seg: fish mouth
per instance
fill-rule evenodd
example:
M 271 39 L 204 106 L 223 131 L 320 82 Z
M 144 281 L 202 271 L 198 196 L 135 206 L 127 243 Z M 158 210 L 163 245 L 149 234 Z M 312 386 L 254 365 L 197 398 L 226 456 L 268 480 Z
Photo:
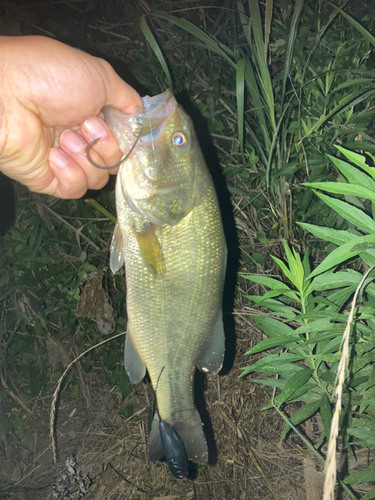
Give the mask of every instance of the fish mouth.
M 177 102 L 171 90 L 168 90 L 163 93 L 153 97 L 145 96 L 142 100 L 145 108 L 145 112 L 137 117 L 142 123 L 143 127 L 140 138 L 141 145 L 145 147 L 158 147 L 165 143 L 165 133 L 167 126 L 172 114 L 174 113 L 177 107 Z
M 133 115 L 127 115 L 117 109 L 107 106 L 103 108 L 102 112 L 106 121 L 116 136 L 119 142 L 121 150 L 126 154 L 130 149 L 138 136 L 138 147 L 145 147 L 153 150 L 165 144 L 166 138 L 166 131 L 168 123 L 172 115 L 176 110 L 178 106 L 177 102 L 172 91 L 169 89 L 163 93 L 155 96 L 146 96 L 142 98 L 145 112 Z

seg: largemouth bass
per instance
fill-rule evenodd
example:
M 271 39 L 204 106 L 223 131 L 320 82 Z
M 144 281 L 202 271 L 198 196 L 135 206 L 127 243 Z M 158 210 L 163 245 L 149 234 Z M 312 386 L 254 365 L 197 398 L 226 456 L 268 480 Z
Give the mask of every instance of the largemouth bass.
M 195 368 L 207 373 L 217 373 L 222 366 L 224 351 L 224 335 L 221 306 L 227 251 L 216 193 L 196 137 L 191 119 L 177 103 L 172 92 L 168 90 L 157 96 L 143 98 L 146 113 L 130 116 L 108 106 L 103 109 L 105 120 L 116 137 L 123 152 L 128 154 L 138 136 L 136 147 L 120 167 L 116 185 L 116 201 L 118 221 L 111 247 L 111 269 L 116 272 L 125 261 L 128 323 L 125 345 L 125 368 L 132 383 L 140 382 L 148 370 L 156 396 L 158 410 L 155 414 L 148 441 L 150 459 L 154 461 L 166 456 L 164 428 L 176 434 L 173 439 L 184 447 L 189 460 L 198 463 L 206 463 L 208 458 L 207 445 L 199 414 L 195 407 L 193 389 Z

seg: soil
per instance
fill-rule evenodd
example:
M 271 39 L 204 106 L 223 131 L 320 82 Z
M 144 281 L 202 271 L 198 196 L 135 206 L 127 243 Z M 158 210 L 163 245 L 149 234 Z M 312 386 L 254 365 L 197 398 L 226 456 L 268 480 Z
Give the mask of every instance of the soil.
M 172 477 L 166 464 L 161 462 L 151 463 L 148 459 L 146 440 L 152 397 L 148 384 L 143 382 L 136 385 L 133 392 L 126 400 L 126 404 L 133 404 L 134 415 L 127 420 L 118 414 L 123 404 L 119 389 L 110 390 L 102 367 L 95 367 L 90 373 L 84 375 L 85 397 L 73 398 L 63 392 L 60 398 L 56 428 L 58 451 L 58 467 L 54 468 L 49 431 L 49 417 L 53 388 L 44 391 L 32 409 L 36 418 L 24 416 L 29 432 L 20 439 L 15 435 L 0 443 L 1 476 L 11 487 L 2 498 L 12 500 L 47 500 L 55 498 L 95 500 L 134 499 L 144 500 L 179 499 L 280 499 L 297 500 L 306 497 L 305 475 L 309 463 L 315 476 L 314 481 L 321 485 L 323 476 L 311 453 L 302 447 L 298 439 L 293 438 L 282 444 L 278 444 L 284 421 L 272 410 L 260 411 L 269 402 L 271 393 L 247 378 L 239 379 L 240 367 L 246 365 L 244 353 L 249 347 L 249 336 L 255 342 L 259 337 L 259 332 L 249 330 L 248 320 L 236 324 L 237 337 L 234 363 L 228 374 L 205 378 L 203 417 L 210 415 L 206 427 L 210 450 L 210 464 L 192 472 L 193 480 L 177 480 Z M 69 471 L 65 462 L 74 459 L 75 478 L 86 478 L 87 492 L 80 495 L 77 482 L 69 482 Z M 53 496 L 55 487 L 60 487 L 61 496 Z

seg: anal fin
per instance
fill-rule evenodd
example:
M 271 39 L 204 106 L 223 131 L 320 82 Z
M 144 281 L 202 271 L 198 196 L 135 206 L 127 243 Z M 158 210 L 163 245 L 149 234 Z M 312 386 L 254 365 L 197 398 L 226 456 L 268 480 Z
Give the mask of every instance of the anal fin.
M 159 421 L 159 415 L 155 412 L 148 440 L 149 456 L 150 460 L 154 462 L 160 459 L 164 456 L 164 453 L 160 436 Z
M 222 310 L 220 310 L 218 316 L 217 320 L 212 336 L 203 356 L 197 365 L 199 370 L 205 373 L 215 374 L 219 372 L 222 367 L 224 358 L 225 346 L 225 340 L 222 315 Z

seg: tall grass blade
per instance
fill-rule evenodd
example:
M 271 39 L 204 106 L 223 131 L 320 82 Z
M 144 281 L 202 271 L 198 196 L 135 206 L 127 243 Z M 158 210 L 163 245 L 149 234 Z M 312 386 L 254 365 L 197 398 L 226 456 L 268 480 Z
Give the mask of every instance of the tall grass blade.
M 241 151 L 243 156 L 244 150 L 244 105 L 245 83 L 245 77 L 246 59 L 241 59 L 237 62 L 236 75 L 236 88 L 237 104 L 238 126 L 238 133 Z
M 331 6 L 335 8 L 336 11 L 340 12 L 341 15 L 363 36 L 366 40 L 367 41 L 375 47 L 375 37 L 353 18 L 345 12 L 343 10 L 332 3 L 330 1 L 326 0 Z
M 264 38 L 265 42 L 264 53 L 264 59 L 267 64 L 268 57 L 269 41 L 269 40 L 271 29 L 272 18 L 273 6 L 273 0 L 266 0 L 265 13 L 265 31 Z
M 161 19 L 167 20 L 186 31 L 202 42 L 206 47 L 208 49 L 216 53 L 225 59 L 234 70 L 236 68 L 236 64 L 232 58 L 228 54 L 234 55 L 233 51 L 227 46 L 224 51 L 218 42 L 213 38 L 206 33 L 204 31 L 185 19 L 181 19 L 177 17 L 163 12 L 158 11 L 152 14 L 152 15 Z
M 238 1 L 237 3 L 237 7 L 239 15 L 241 25 L 246 39 L 248 44 L 249 48 L 252 46 L 251 35 L 251 26 L 249 20 L 246 15 L 244 9 L 243 5 L 243 1 Z
M 271 143 L 268 130 L 268 125 L 266 117 L 264 111 L 264 105 L 260 97 L 260 92 L 257 84 L 255 74 L 251 62 L 246 65 L 245 71 L 246 85 L 252 100 L 255 112 L 256 112 L 261 130 L 264 138 L 266 150 L 270 147 Z
M 292 61 L 295 42 L 298 30 L 298 25 L 303 6 L 304 6 L 304 0 L 296 0 L 289 33 L 288 43 L 286 51 L 286 58 L 285 63 L 283 80 L 282 87 L 282 94 L 281 103 L 285 102 L 284 101 L 286 87 L 286 83 L 289 76 L 290 69 Z
M 94 199 L 86 199 L 85 201 L 91 205 L 97 210 L 110 220 L 111 220 L 115 225 L 117 221 L 117 217 L 110 212 L 97 201 Z
M 173 88 L 171 75 L 167 64 L 159 46 L 146 21 L 143 15 L 140 21 L 140 27 L 144 35 L 151 47 L 159 61 L 162 67 L 167 79 L 168 85 L 171 89 Z
M 268 109 L 268 113 L 272 128 L 274 132 L 276 129 L 275 111 L 273 90 L 271 78 L 269 71 L 267 62 L 264 60 L 265 46 L 263 37 L 262 24 L 260 13 L 258 0 L 249 0 L 250 19 L 255 45 L 255 53 L 261 86 Z

